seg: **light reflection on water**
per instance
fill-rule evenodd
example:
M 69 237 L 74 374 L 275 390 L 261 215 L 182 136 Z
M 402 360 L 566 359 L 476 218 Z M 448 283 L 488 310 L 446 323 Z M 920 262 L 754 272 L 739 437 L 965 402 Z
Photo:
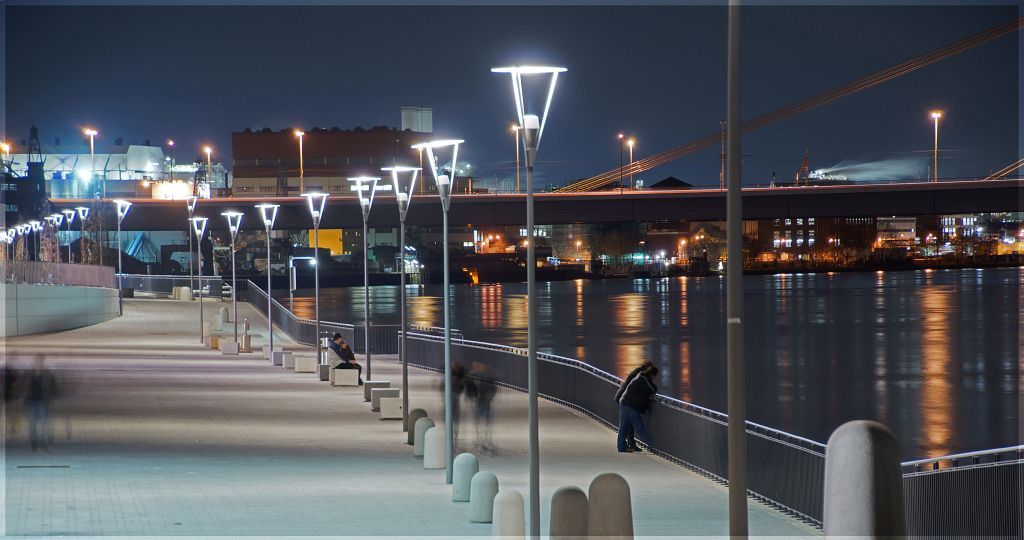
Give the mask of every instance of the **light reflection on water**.
M 904 460 L 1018 444 L 1020 431 L 1019 396 L 1021 389 L 1020 268 L 915 272 L 804 274 L 744 277 L 748 420 L 824 442 L 835 427 L 852 419 L 872 419 L 885 423 L 900 439 Z M 670 279 L 555 282 L 538 284 L 538 343 L 541 351 L 583 360 L 620 377 L 646 359 L 656 363 L 661 371 L 657 382 L 662 393 L 720 411 L 726 409 L 725 369 L 725 280 L 721 278 L 674 278 Z M 520 283 L 452 286 L 452 321 L 468 339 L 527 347 L 526 284 Z M 320 290 L 322 319 L 362 324 L 363 287 Z M 408 286 L 409 319 L 412 324 L 443 326 L 442 286 Z M 399 324 L 398 287 L 371 288 L 371 317 L 375 324 Z M 313 299 L 297 297 L 295 311 L 299 317 L 313 318 Z

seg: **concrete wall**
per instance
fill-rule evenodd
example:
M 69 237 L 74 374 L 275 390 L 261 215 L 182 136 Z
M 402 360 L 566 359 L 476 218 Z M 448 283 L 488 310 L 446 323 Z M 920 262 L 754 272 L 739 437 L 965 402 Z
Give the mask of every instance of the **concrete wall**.
M 0 315 L 0 337 L 27 335 L 66 330 L 97 324 L 118 317 L 118 295 L 116 289 L 28 284 L 7 284 L 0 286 L 0 303 L 3 307 L 3 311 Z

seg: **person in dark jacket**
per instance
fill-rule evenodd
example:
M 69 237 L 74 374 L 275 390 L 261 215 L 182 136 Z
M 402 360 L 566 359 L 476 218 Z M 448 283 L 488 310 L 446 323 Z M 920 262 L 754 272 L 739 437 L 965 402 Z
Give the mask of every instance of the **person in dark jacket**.
M 618 403 L 627 385 L 641 372 L 654 366 L 652 362 L 648 361 L 644 361 L 641 365 L 629 373 L 617 391 L 614 397 L 614 401 Z M 635 452 L 642 451 L 636 444 L 632 425 L 628 425 L 626 434 L 627 448 Z
M 340 333 L 335 333 L 329 345 L 330 349 L 341 358 L 341 362 L 334 367 L 334 369 L 358 369 L 358 385 L 364 385 L 363 381 L 361 377 L 362 366 L 356 363 L 354 353 L 342 337 Z
M 653 439 L 644 424 L 642 414 L 647 408 L 651 399 L 657 392 L 657 388 L 653 381 L 658 373 L 658 369 L 652 366 L 642 370 L 627 384 L 619 400 L 620 417 L 617 441 L 617 448 L 619 452 L 632 452 L 626 441 L 627 430 L 631 427 L 637 437 L 651 448 L 653 447 Z
M 50 405 L 57 396 L 57 384 L 55 375 L 49 370 L 44 367 L 45 357 L 41 354 L 36 354 L 34 368 L 25 376 L 24 402 L 29 414 L 29 433 L 32 450 L 36 451 L 41 447 L 46 451 L 53 438 L 50 428 Z

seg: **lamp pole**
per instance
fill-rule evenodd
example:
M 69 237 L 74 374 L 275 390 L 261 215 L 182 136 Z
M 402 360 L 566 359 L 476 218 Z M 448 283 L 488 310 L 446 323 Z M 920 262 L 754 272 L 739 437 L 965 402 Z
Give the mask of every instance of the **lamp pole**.
M 633 149 L 635 141 L 631 138 L 626 142 L 629 148 L 630 162 L 630 176 L 631 190 L 635 188 L 633 180 Z
M 174 163 L 173 154 L 174 140 L 168 140 L 169 154 L 170 162 L 168 179 L 172 182 L 174 178 L 173 175 Z M 187 235 L 192 239 L 191 238 L 191 234 Z
M 90 209 L 87 207 L 77 207 L 76 209 L 80 220 L 81 230 L 80 246 L 81 252 L 81 263 L 84 264 L 85 262 L 85 233 L 84 229 L 85 221 L 89 213 Z
M 122 199 L 112 201 L 117 205 L 118 243 L 118 277 L 119 299 L 119 315 L 123 315 L 123 296 L 122 277 L 123 273 L 122 260 L 122 248 L 121 225 L 124 218 L 130 209 L 132 203 Z
M 536 338 L 537 323 L 536 268 L 534 230 L 533 173 L 537 152 L 556 83 L 558 74 L 567 70 L 565 68 L 553 67 L 517 66 L 504 68 L 493 68 L 491 72 L 511 74 L 513 91 L 519 119 L 524 132 L 523 141 L 527 165 L 527 231 L 528 244 L 526 265 L 528 288 L 528 398 L 529 420 L 529 465 L 530 509 L 529 516 L 530 533 L 533 538 L 540 538 L 539 452 L 537 347 Z M 551 74 L 551 79 L 542 117 L 538 118 L 537 114 L 524 114 L 522 74 Z
M 201 243 L 207 226 L 208 218 L 202 217 L 189 218 L 196 236 L 198 262 L 199 262 L 197 274 L 198 279 L 199 301 L 200 342 L 204 343 L 203 326 L 203 318 L 202 301 L 203 297 L 202 280 L 202 266 Z
M 516 141 L 515 145 L 516 149 L 516 178 L 517 182 L 516 186 L 516 194 L 520 193 L 520 163 L 519 140 L 519 135 L 520 125 L 513 125 L 512 129 L 515 133 L 515 137 Z
M 407 324 L 405 252 L 405 220 L 414 190 L 416 181 L 420 168 L 394 166 L 396 167 L 382 168 L 382 171 L 390 171 L 400 214 L 400 242 L 399 249 L 401 260 L 400 296 L 402 336 L 400 342 L 400 355 L 402 367 L 403 431 L 407 432 L 410 428 L 408 424 L 408 373 L 407 342 Z M 401 179 L 399 172 L 403 175 Z
M 67 222 L 68 227 L 68 260 L 69 265 L 72 261 L 71 242 L 70 232 L 71 225 L 76 215 L 75 210 L 69 209 L 63 209 L 61 212 L 63 213 Z
M 317 363 L 322 365 L 323 361 L 321 350 L 320 320 L 319 311 L 319 267 L 318 252 L 319 248 L 318 239 L 318 230 L 324 210 L 326 200 L 329 195 L 325 193 L 316 192 L 302 194 L 307 200 L 314 226 L 314 257 L 313 257 L 315 272 L 315 316 L 316 320 L 315 324 L 317 355 Z
M 207 170 L 206 181 L 208 185 L 212 183 L 212 173 L 211 154 L 212 150 L 210 146 L 205 146 L 203 149 L 206 155 L 207 159 Z
M 304 182 L 304 175 L 303 152 L 303 138 L 305 134 L 302 130 L 295 130 L 294 134 L 298 137 L 299 143 L 300 172 L 300 193 L 305 193 Z
M 381 179 L 378 177 L 355 177 L 348 180 L 354 182 L 359 199 L 363 220 L 364 285 L 364 342 L 366 365 L 366 381 L 370 381 L 372 376 L 371 367 L 370 315 L 370 298 L 368 284 L 368 219 L 372 206 L 377 184 Z M 366 181 L 369 194 L 365 194 L 363 187 Z
M 91 160 L 90 171 L 91 177 L 95 178 L 95 170 L 94 147 L 94 137 L 99 133 L 92 129 L 87 128 L 83 132 L 90 137 L 90 154 Z M 102 188 L 103 198 L 105 198 L 105 180 Z
M 619 176 L 620 194 L 622 194 L 623 188 L 623 138 L 624 136 L 621 132 L 618 137 L 620 144 L 620 161 Z
M 938 140 L 938 125 L 939 119 L 942 115 L 942 113 L 937 111 L 931 113 L 931 116 L 934 120 L 934 152 L 933 181 L 937 182 L 938 177 L 937 172 L 937 162 Z
M 236 236 L 240 228 L 240 223 L 244 214 L 240 212 L 225 212 L 221 214 L 226 217 L 228 221 L 231 238 L 232 284 L 232 307 L 233 311 L 232 315 L 234 331 L 234 341 L 238 344 L 238 339 L 237 328 L 238 324 L 237 317 L 237 295 L 235 249 Z
M 273 360 L 273 330 L 272 307 L 271 260 L 271 240 L 270 233 L 275 223 L 279 205 L 273 204 L 262 204 L 256 206 L 260 211 L 266 232 L 267 246 L 267 287 L 268 305 L 267 309 L 268 327 L 268 341 L 270 348 L 271 360 Z
M 448 213 L 451 197 L 451 181 L 448 175 L 440 175 L 432 149 L 450 146 L 453 147 L 452 162 L 454 175 L 454 166 L 457 161 L 458 147 L 464 140 L 442 140 L 413 146 L 413 148 L 426 148 L 431 172 L 436 183 L 438 192 L 443 208 L 443 253 L 444 317 L 445 409 L 446 453 L 446 484 L 453 484 L 454 435 L 452 412 L 451 347 L 450 278 Z
M 197 203 L 197 196 L 191 195 L 186 197 L 187 207 L 190 223 Z M 192 277 L 193 273 L 194 259 L 192 259 L 192 235 L 187 232 L 185 233 L 189 240 L 189 258 L 193 260 L 193 264 L 190 264 L 190 290 L 194 290 L 194 285 Z
M 720 190 L 725 190 L 725 161 L 726 155 L 725 151 L 726 133 L 726 129 L 727 121 L 720 121 L 721 133 L 721 148 L 720 161 L 721 165 L 720 182 Z

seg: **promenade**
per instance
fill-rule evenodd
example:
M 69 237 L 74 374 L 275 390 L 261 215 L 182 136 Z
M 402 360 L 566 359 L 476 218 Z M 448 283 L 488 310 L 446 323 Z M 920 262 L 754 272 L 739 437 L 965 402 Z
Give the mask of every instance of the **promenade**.
M 124 301 L 124 317 L 94 326 L 60 333 L 6 339 L 4 355 L 8 366 L 27 370 L 35 353 L 43 353 L 61 383 L 62 396 L 53 409 L 54 443 L 45 451 L 32 452 L 23 413 L 16 433 L 9 428 L 15 411 L 5 410 L 2 530 L 9 536 L 334 537 L 491 536 L 491 525 L 468 523 L 468 503 L 453 503 L 443 470 L 424 470 L 407 443 L 400 421 L 382 421 L 364 400 L 362 387 L 335 388 L 317 378 L 270 365 L 259 352 L 227 357 L 199 343 L 198 304 L 164 299 L 138 298 Z M 727 536 L 727 487 L 650 454 L 623 454 L 616 452 L 614 431 L 562 407 L 540 400 L 540 426 L 542 532 L 547 535 L 551 495 L 560 486 L 575 485 L 586 491 L 594 477 L 610 471 L 622 475 L 630 485 L 636 537 Z M 481 470 L 495 472 L 501 487 L 528 495 L 527 402 L 525 394 L 501 388 L 495 400 L 494 453 L 485 453 L 477 446 L 470 403 L 464 403 L 457 450 L 477 453 Z M 752 499 L 749 503 L 750 536 L 820 537 L 818 530 Z M 433 373 L 410 366 L 410 408 L 423 407 L 439 426 L 443 424 L 441 378 Z M 373 378 L 401 386 L 401 368 L 394 355 L 373 356 Z M 246 303 L 238 303 L 239 319 L 249 318 L 254 350 L 266 342 L 266 319 Z M 312 357 L 314 351 L 275 331 L 275 344 Z M 226 303 L 205 301 L 203 314 L 209 322 Z

